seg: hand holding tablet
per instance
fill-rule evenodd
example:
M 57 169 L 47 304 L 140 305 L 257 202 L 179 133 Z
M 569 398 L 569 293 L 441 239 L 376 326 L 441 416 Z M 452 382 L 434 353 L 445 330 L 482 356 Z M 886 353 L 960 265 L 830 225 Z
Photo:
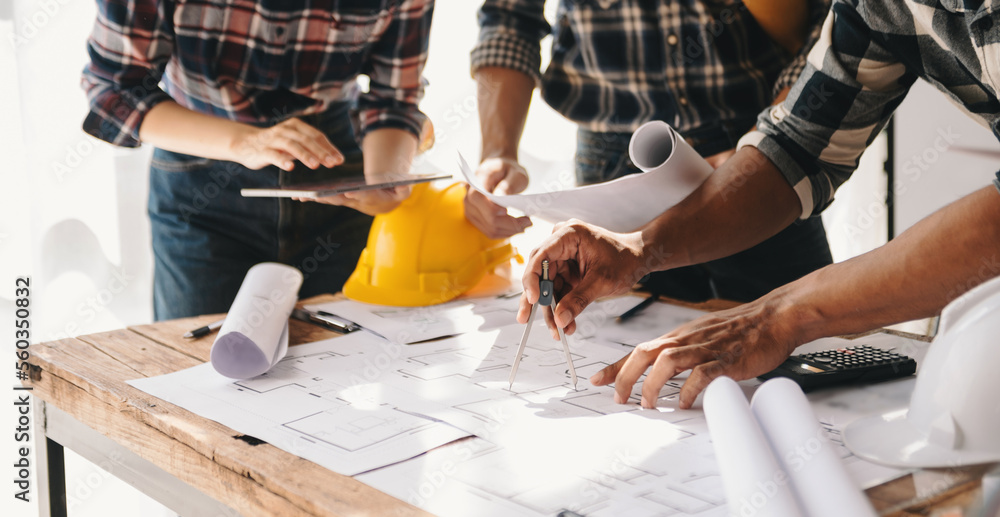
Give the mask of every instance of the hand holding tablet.
M 442 179 L 450 179 L 452 174 L 400 174 L 391 176 L 381 176 L 377 182 L 370 182 L 362 177 L 348 177 L 332 181 L 317 183 L 307 183 L 271 188 L 246 188 L 241 190 L 241 196 L 246 197 L 278 197 L 308 199 L 316 199 L 354 192 L 377 190 L 387 190 Z

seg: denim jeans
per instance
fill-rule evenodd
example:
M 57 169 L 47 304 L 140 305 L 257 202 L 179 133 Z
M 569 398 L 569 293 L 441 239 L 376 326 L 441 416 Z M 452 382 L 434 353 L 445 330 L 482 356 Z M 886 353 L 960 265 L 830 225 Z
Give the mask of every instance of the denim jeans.
M 301 269 L 305 279 L 299 295 L 303 297 L 338 292 L 354 268 L 366 241 L 372 218 L 349 208 L 278 198 L 243 198 L 239 189 L 272 187 L 363 174 L 362 155 L 355 140 L 346 104 L 320 115 L 302 117 L 304 121 L 323 131 L 346 158 L 345 163 L 332 169 L 311 170 L 298 163 L 293 171 L 285 172 L 274 166 L 252 171 L 234 162 L 214 160 L 156 149 L 151 163 L 148 211 L 151 223 L 154 258 L 154 311 L 156 320 L 162 320 L 228 311 L 248 269 L 258 263 L 272 260 Z
M 677 299 L 695 302 L 718 298 L 744 302 L 754 300 L 776 288 L 833 262 L 822 221 L 819 216 L 797 221 L 776 235 L 749 249 L 724 258 L 701 264 L 653 273 L 641 281 L 644 289 Z M 581 129 L 577 132 L 576 177 L 579 185 L 598 183 L 641 171 L 632 164 L 628 156 L 628 145 L 631 135 L 622 133 L 597 133 Z M 747 224 L 746 221 L 733 221 L 735 225 Z

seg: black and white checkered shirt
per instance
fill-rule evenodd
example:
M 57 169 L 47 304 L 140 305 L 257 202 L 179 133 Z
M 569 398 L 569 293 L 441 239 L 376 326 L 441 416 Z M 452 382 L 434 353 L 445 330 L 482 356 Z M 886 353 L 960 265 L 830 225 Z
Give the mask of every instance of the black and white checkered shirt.
M 793 83 L 804 66 L 806 51 L 792 57 L 769 38 L 740 0 L 560 0 L 555 26 L 550 26 L 543 14 L 545 0 L 485 0 L 480 12 L 481 35 L 472 55 L 473 74 L 480 67 L 495 66 L 516 69 L 537 79 L 546 103 L 587 130 L 603 132 L 631 132 L 648 120 L 665 120 L 694 142 L 704 155 L 734 147 L 738 139 L 754 125 L 758 113 L 772 102 L 774 93 Z M 829 0 L 810 0 L 810 19 L 816 34 L 825 16 Z M 551 32 L 553 36 L 552 57 L 547 69 L 541 73 L 540 40 Z
M 746 135 L 740 145 L 754 145 L 780 169 L 799 196 L 805 217 L 819 213 L 832 202 L 835 191 L 857 167 L 862 152 L 872 142 L 918 77 L 927 80 L 1000 138 L 1000 0 L 835 0 L 830 16 L 825 21 L 819 39 L 808 57 L 808 64 L 785 102 L 760 114 L 757 131 Z

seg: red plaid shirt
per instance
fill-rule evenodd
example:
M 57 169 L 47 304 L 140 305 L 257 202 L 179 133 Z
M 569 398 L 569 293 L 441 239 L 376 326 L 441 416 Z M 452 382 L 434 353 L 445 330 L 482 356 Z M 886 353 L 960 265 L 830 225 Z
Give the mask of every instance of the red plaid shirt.
M 84 123 L 84 131 L 110 143 L 130 147 L 139 146 L 138 130 L 146 113 L 160 101 L 171 99 L 192 110 L 256 125 L 270 125 L 290 117 L 322 112 L 333 102 L 356 98 L 359 135 L 384 126 L 408 130 L 419 136 L 424 117 L 417 106 L 423 92 L 422 69 L 425 64 L 434 0 L 236 0 L 223 3 L 204 0 L 99 0 L 97 19 L 87 45 L 91 61 L 84 71 L 82 83 L 92 108 Z M 359 94 L 356 79 L 361 73 L 370 77 L 370 90 Z

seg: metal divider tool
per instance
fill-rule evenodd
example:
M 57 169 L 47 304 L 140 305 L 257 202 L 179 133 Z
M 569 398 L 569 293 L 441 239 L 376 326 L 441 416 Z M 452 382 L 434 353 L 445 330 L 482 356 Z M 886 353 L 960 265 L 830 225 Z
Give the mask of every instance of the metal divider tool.
M 539 286 L 540 292 L 538 301 L 532 306 L 512 367 L 509 377 L 509 389 L 511 389 L 522 358 L 538 306 L 545 306 L 552 314 L 554 319 L 554 308 L 556 304 L 553 281 L 549 277 L 549 261 L 545 259 L 542 263 L 542 275 Z M 577 376 L 566 337 L 562 328 L 558 328 L 558 333 L 562 344 L 572 381 L 574 390 L 577 390 Z

